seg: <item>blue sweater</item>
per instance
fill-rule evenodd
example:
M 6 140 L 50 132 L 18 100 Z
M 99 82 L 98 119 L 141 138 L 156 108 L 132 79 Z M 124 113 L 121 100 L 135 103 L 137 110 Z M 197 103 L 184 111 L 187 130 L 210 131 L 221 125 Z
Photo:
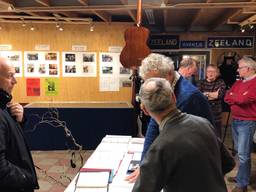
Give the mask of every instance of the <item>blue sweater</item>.
M 213 124 L 213 116 L 208 102 L 205 96 L 193 85 L 187 80 L 181 76 L 180 77 L 175 86 L 174 93 L 176 97 L 176 104 L 177 108 L 183 112 L 194 115 L 206 118 L 207 119 Z M 144 146 L 142 154 L 141 160 L 143 160 L 144 156 L 155 139 L 159 134 L 159 130 L 158 125 L 152 117 L 149 122 L 145 138 Z

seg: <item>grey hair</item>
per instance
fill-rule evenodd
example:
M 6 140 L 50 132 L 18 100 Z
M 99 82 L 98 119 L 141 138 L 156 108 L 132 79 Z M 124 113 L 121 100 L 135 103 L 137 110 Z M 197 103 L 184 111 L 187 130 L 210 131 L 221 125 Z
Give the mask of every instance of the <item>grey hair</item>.
M 255 62 L 252 58 L 245 56 L 244 56 L 237 62 L 244 61 L 242 62 L 246 63 L 247 66 L 255 71 L 256 71 L 256 60 Z
M 193 66 L 195 62 L 196 65 L 197 63 L 198 62 L 194 59 L 189 57 L 190 58 L 186 58 L 182 59 L 182 61 L 180 63 L 180 67 L 186 67 L 184 68 L 188 67 Z
M 161 54 L 153 53 L 152 53 L 142 60 L 142 64 L 140 67 L 140 75 L 144 80 L 146 74 L 152 71 L 158 71 L 161 78 L 166 78 L 166 75 L 170 73 L 174 73 L 174 65 L 172 59 L 168 57 Z
M 146 108 L 149 111 L 157 114 L 165 110 L 169 107 L 171 106 L 172 108 L 176 106 L 175 101 L 175 99 L 172 99 L 173 91 L 170 84 L 166 79 L 162 78 L 150 78 L 144 82 L 140 89 L 139 95 L 142 103 Z

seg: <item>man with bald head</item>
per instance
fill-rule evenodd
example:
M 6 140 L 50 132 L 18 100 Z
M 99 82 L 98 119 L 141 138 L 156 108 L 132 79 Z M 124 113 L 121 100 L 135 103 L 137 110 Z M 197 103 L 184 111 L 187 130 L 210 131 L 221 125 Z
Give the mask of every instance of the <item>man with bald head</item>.
M 11 102 L 12 97 L 11 94 L 15 85 L 17 82 L 15 78 L 15 70 L 13 66 L 7 63 L 6 59 L 0 57 L 0 192 L 33 192 L 34 190 L 39 188 L 36 174 L 32 158 L 26 142 L 24 138 L 23 133 L 21 126 L 23 119 L 23 108 L 20 104 Z
M 222 174 L 220 154 L 219 146 L 211 123 L 205 119 L 200 117 L 184 113 L 178 110 L 176 106 L 176 100 L 170 84 L 166 79 L 158 78 L 149 78 L 142 86 L 140 92 L 141 106 L 144 113 L 148 114 L 155 119 L 159 126 L 160 133 L 148 150 L 140 167 L 140 173 L 132 191 L 135 192 L 160 192 L 162 188 L 166 192 L 185 192 L 189 191 L 202 192 L 225 192 L 227 191 L 224 179 Z

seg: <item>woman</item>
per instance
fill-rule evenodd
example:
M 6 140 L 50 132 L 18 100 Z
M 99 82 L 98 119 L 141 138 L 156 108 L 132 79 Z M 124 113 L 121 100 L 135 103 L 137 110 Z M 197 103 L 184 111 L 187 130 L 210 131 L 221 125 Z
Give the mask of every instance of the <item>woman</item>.
M 220 75 L 219 68 L 215 65 L 211 64 L 207 66 L 206 75 L 206 79 L 203 80 L 199 83 L 198 87 L 201 92 L 206 96 L 211 107 L 214 117 L 214 119 L 216 131 L 217 136 L 220 138 L 222 137 L 221 128 L 222 130 L 221 119 L 221 114 L 222 110 L 221 106 L 221 102 L 225 94 L 225 88 L 226 86 L 223 80 L 219 77 Z

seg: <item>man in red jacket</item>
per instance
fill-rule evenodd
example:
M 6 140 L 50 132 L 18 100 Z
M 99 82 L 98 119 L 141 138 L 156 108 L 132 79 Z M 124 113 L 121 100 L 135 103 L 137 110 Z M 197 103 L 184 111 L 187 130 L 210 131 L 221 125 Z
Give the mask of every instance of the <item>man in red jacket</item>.
M 236 181 L 236 187 L 231 192 L 247 192 L 247 184 L 248 186 L 250 181 L 251 163 L 251 152 L 252 148 L 253 136 L 255 132 L 256 126 L 256 61 L 248 57 L 244 57 L 238 61 L 238 70 L 241 80 L 236 81 L 229 91 L 225 94 L 225 102 L 229 104 L 231 107 L 232 116 L 233 120 L 232 125 L 232 132 L 233 136 L 234 146 L 238 153 L 239 165 L 237 175 L 234 181 Z

